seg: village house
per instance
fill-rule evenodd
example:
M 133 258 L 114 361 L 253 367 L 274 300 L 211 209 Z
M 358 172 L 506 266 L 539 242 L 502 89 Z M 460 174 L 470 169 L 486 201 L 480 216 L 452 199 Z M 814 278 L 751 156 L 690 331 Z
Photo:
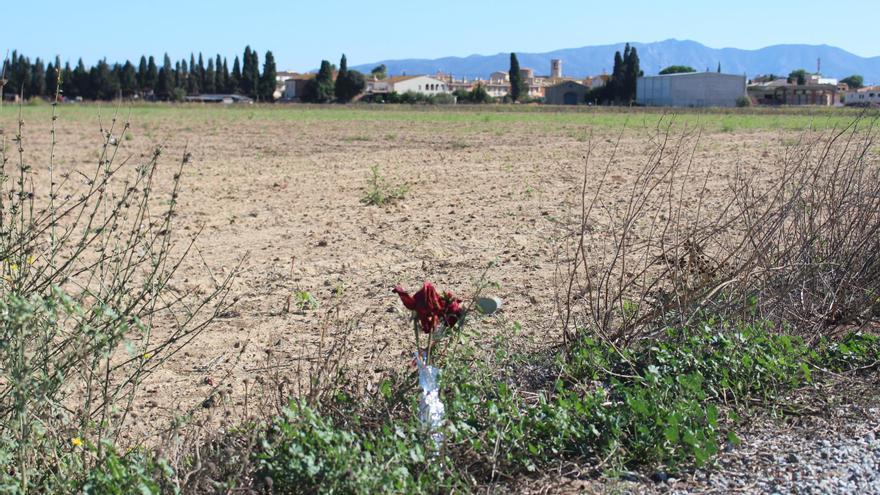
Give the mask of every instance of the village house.
M 801 85 L 783 78 L 768 81 L 756 82 L 748 87 L 748 97 L 754 105 L 808 105 L 833 106 L 840 102 L 838 96 L 839 92 L 837 80 L 817 77 L 810 77 Z
M 548 104 L 557 105 L 576 105 L 585 103 L 587 93 L 589 92 L 590 88 L 576 81 L 569 80 L 560 82 L 545 89 L 544 103 Z

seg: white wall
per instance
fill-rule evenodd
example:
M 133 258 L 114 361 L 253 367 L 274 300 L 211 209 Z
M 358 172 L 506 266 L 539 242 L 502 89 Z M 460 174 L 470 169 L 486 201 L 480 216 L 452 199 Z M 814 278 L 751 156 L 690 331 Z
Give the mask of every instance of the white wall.
M 746 96 L 746 76 L 723 74 L 708 72 L 641 77 L 637 80 L 636 102 L 641 105 L 652 106 L 707 107 L 734 107 L 738 98 Z
M 413 78 L 393 83 L 393 91 L 402 94 L 408 91 L 429 95 L 433 95 L 441 93 L 451 93 L 451 91 L 445 82 L 437 79 L 425 76 L 418 76 Z

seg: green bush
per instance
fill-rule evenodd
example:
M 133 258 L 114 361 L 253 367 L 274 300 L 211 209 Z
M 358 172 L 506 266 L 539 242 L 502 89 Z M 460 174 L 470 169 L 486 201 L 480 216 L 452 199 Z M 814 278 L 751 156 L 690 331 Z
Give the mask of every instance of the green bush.
M 362 494 L 389 493 L 434 493 L 448 491 L 457 484 L 453 477 L 445 478 L 443 461 L 426 447 L 431 442 L 415 421 L 388 422 L 373 430 L 365 428 L 351 429 L 336 424 L 304 403 L 294 403 L 270 427 L 257 456 L 257 480 L 264 485 L 270 484 L 275 493 L 343 493 Z

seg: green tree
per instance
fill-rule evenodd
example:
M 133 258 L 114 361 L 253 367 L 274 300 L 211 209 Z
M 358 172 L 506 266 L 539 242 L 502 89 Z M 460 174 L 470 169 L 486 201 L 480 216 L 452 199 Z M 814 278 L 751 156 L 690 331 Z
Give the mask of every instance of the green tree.
M 717 68 L 717 73 L 722 73 L 721 64 L 719 60 Z
M 612 74 L 608 84 L 608 98 L 616 104 L 622 100 L 624 91 L 625 68 L 623 56 L 621 55 L 620 51 L 615 51 Z
M 164 100 L 170 99 L 175 88 L 173 69 L 170 58 L 166 52 L 164 59 L 162 68 L 158 71 L 156 88 L 155 91 L 157 97 Z
M 371 70 L 371 76 L 378 80 L 386 79 L 387 75 L 387 68 L 384 64 L 380 64 Z
M 640 66 L 640 62 L 636 47 L 630 47 L 627 43 L 626 55 L 623 60 L 624 66 L 624 78 L 622 99 L 627 105 L 635 100 L 637 89 L 637 81 L 642 73 Z
M 46 85 L 46 96 L 53 100 L 57 94 L 58 84 L 58 78 L 62 70 L 60 61 L 60 57 L 56 56 L 54 64 L 50 62 L 47 68 L 45 77 Z
M 233 63 L 233 67 L 228 80 L 227 88 L 227 92 L 233 94 L 238 93 L 242 90 L 241 85 L 242 73 L 239 58 L 236 56 Z
M 144 87 L 141 89 L 146 93 L 153 91 L 155 91 L 159 78 L 158 73 L 158 69 L 157 65 L 153 56 L 148 57 L 148 63 L 146 76 L 144 82 Z
M 806 70 L 802 69 L 798 69 L 793 71 L 789 74 L 787 79 L 789 84 L 795 83 L 798 85 L 805 85 L 808 74 Z
M 347 66 L 347 60 L 345 55 L 343 54 L 340 61 L 340 65 L 335 85 L 335 96 L 339 102 L 349 102 L 364 90 L 365 86 L 365 78 L 359 71 L 350 71 Z
M 259 82 L 259 73 L 258 58 L 256 52 L 252 50 L 249 46 L 246 46 L 243 56 L 240 83 L 241 89 L 244 94 L 253 98 L 258 98 Z
M 848 77 L 841 80 L 840 82 L 847 84 L 851 89 L 858 89 L 864 87 L 864 78 L 860 75 L 852 75 Z
M 692 73 L 697 72 L 695 69 L 689 66 L 677 65 L 673 65 L 665 68 L 658 73 L 661 75 L 673 74 L 686 73 Z
M 264 101 L 270 102 L 274 101 L 274 95 L 277 85 L 277 71 L 273 53 L 271 51 L 267 51 L 265 57 L 262 74 L 260 80 L 260 99 Z
M 333 68 L 329 61 L 322 60 L 319 71 L 315 78 L 309 80 L 304 89 L 303 101 L 318 103 L 325 103 L 331 101 L 335 92 L 335 85 L 333 79 Z
M 522 77 L 520 66 L 517 57 L 515 53 L 510 53 L 510 60 L 509 74 L 510 86 L 510 94 L 511 98 L 514 102 L 519 101 L 522 97 L 527 96 L 528 91 L 524 84 L 526 84 Z
M 138 91 L 137 71 L 132 63 L 126 60 L 126 63 L 122 66 L 119 81 L 120 90 L 123 97 L 130 98 L 135 95 Z
M 40 58 L 36 58 L 31 71 L 31 79 L 29 85 L 29 89 L 30 97 L 42 97 L 46 95 L 46 68 L 43 62 Z
M 218 54 L 216 57 L 215 65 L 216 69 L 215 84 L 215 91 L 219 93 L 227 92 L 227 82 L 229 77 L 229 73 L 225 58 L 223 58 Z
M 210 58 L 209 57 L 207 67 L 205 73 L 205 77 L 203 87 L 203 91 L 208 94 L 212 94 L 217 92 L 217 80 L 215 68 L 214 63 L 214 59 Z
M 78 96 L 83 98 L 87 98 L 91 92 L 91 86 L 89 78 L 89 73 L 81 59 L 79 59 L 77 65 L 72 71 L 71 82 L 72 96 Z

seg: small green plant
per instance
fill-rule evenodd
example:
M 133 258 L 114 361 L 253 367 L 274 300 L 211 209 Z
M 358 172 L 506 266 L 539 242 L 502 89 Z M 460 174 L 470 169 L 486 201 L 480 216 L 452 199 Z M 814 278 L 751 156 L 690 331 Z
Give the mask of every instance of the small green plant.
M 378 164 L 371 167 L 367 182 L 367 187 L 364 195 L 361 200 L 363 204 L 370 205 L 381 206 L 399 201 L 405 198 L 408 188 L 406 185 L 391 185 L 381 173 Z
M 299 312 L 305 312 L 305 311 L 318 309 L 320 305 L 316 298 L 308 291 L 301 290 L 294 293 L 294 303 Z

